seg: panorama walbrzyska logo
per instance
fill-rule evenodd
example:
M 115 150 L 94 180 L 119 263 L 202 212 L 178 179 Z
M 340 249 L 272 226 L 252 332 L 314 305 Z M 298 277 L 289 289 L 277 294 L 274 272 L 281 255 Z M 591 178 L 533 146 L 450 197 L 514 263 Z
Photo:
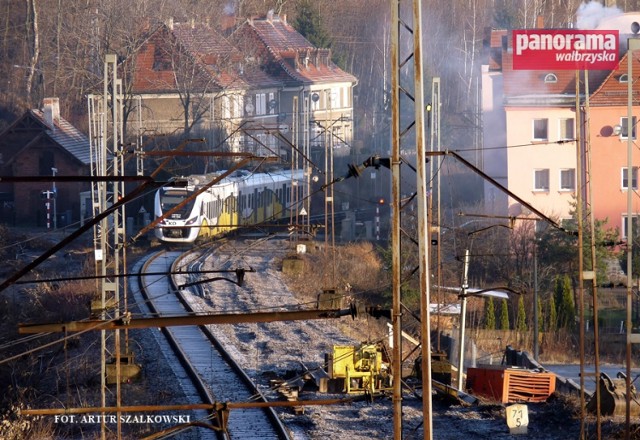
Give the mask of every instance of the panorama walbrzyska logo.
M 611 70 L 616 68 L 618 64 L 618 43 L 619 35 L 617 30 L 579 30 L 575 29 L 553 30 L 516 30 L 512 31 L 513 65 L 513 70 L 544 70 L 548 69 L 565 70 Z

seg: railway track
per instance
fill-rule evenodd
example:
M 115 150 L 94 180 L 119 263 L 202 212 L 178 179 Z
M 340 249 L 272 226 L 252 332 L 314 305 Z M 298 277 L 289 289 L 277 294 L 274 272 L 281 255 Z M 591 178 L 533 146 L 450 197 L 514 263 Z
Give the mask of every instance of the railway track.
M 193 403 L 242 403 L 267 401 L 255 385 L 205 326 L 163 327 L 162 333 L 173 352 L 171 366 L 180 380 L 182 388 Z M 184 255 L 179 252 L 162 251 L 148 257 L 138 268 L 139 297 L 138 302 L 143 302 L 142 308 L 151 314 L 164 316 L 194 313 L 169 276 L 157 274 L 186 270 L 182 263 Z M 246 407 L 229 410 L 225 425 L 226 432 L 198 428 L 201 438 L 246 439 L 290 439 L 288 432 L 271 407 L 260 408 Z M 193 412 L 197 425 L 204 423 L 220 424 L 220 418 L 203 410 Z M 190 261 L 189 266 L 201 264 L 203 257 Z

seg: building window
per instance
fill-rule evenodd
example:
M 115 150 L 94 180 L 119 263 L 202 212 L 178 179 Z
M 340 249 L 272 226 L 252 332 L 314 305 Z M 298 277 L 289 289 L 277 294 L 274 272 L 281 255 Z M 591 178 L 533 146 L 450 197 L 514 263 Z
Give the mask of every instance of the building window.
M 627 83 L 628 81 L 628 74 L 624 73 L 619 76 L 618 81 L 621 83 Z
M 348 86 L 343 88 L 343 107 L 347 108 L 350 107 L 351 103 L 350 94 L 350 86 L 349 88 Z
M 545 83 L 557 83 L 558 79 L 556 75 L 552 73 L 549 73 L 545 75 L 544 80 Z
M 631 231 L 634 236 L 637 236 L 640 231 L 639 229 L 639 223 L 640 217 L 637 213 L 632 215 L 632 231 Z M 625 239 L 628 237 L 628 216 L 626 213 L 622 215 L 622 238 Z
M 533 119 L 533 141 L 544 141 L 548 140 L 548 119 Z
M 620 138 L 623 139 L 627 139 L 629 131 L 628 130 L 628 118 L 626 117 L 621 117 L 620 122 L 621 129 Z M 636 129 L 637 119 L 634 115 L 632 118 L 632 129 L 631 133 L 632 135 L 632 139 L 636 139 Z
M 231 109 L 230 100 L 229 96 L 224 95 L 221 100 L 222 118 L 225 119 L 229 119 L 231 115 Z
M 625 167 L 621 169 L 621 183 L 622 181 L 621 188 L 624 189 L 628 189 L 628 185 L 627 172 L 628 168 Z M 633 167 L 632 170 L 632 187 L 635 191 L 638 188 L 637 183 L 638 171 L 638 167 Z
M 549 169 L 538 169 L 534 171 L 534 191 L 549 191 Z
M 50 151 L 43 151 L 39 158 L 39 176 L 48 176 L 52 175 L 52 170 L 55 166 L 54 157 L 54 153 Z
M 340 99 L 339 101 L 340 95 L 340 89 L 338 88 L 332 88 L 329 93 L 330 93 L 330 108 L 332 109 L 336 109 L 340 108 Z
M 269 114 L 275 114 L 275 111 L 277 106 L 277 102 L 275 99 L 275 94 L 273 93 L 269 93 L 268 98 L 268 104 Z
M 235 118 L 240 118 L 243 116 L 244 106 L 244 97 L 240 95 L 233 95 L 232 98 L 232 117 Z
M 267 110 L 267 105 L 266 96 L 268 96 L 264 93 L 258 93 L 260 94 L 256 94 L 256 100 L 255 98 L 256 106 L 255 111 L 256 115 L 265 115 Z
M 560 191 L 571 191 L 575 189 L 575 169 L 561 169 L 560 172 Z
M 575 125 L 574 118 L 562 118 L 559 122 L 559 140 L 575 140 L 574 133 L 574 127 Z

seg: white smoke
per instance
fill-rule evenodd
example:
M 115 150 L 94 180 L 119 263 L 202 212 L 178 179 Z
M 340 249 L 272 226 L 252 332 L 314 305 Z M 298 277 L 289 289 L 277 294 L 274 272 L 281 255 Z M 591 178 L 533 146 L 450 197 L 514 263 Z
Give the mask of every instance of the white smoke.
M 577 14 L 576 27 L 579 29 L 589 30 L 590 29 L 596 29 L 602 20 L 618 16 L 623 14 L 622 10 L 616 7 L 606 7 L 597 1 L 589 1 L 591 2 L 581 4 L 578 9 Z

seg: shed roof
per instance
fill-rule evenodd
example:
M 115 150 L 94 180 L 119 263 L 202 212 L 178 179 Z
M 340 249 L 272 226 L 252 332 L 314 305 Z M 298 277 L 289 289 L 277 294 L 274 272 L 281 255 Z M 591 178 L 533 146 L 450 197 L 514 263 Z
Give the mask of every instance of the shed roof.
M 34 109 L 29 111 L 34 116 L 45 125 L 45 134 L 56 143 L 66 150 L 73 156 L 85 165 L 91 165 L 90 143 L 88 138 L 80 131 L 65 119 L 61 117 L 54 122 L 52 127 L 48 124 L 43 111 L 38 109 Z

